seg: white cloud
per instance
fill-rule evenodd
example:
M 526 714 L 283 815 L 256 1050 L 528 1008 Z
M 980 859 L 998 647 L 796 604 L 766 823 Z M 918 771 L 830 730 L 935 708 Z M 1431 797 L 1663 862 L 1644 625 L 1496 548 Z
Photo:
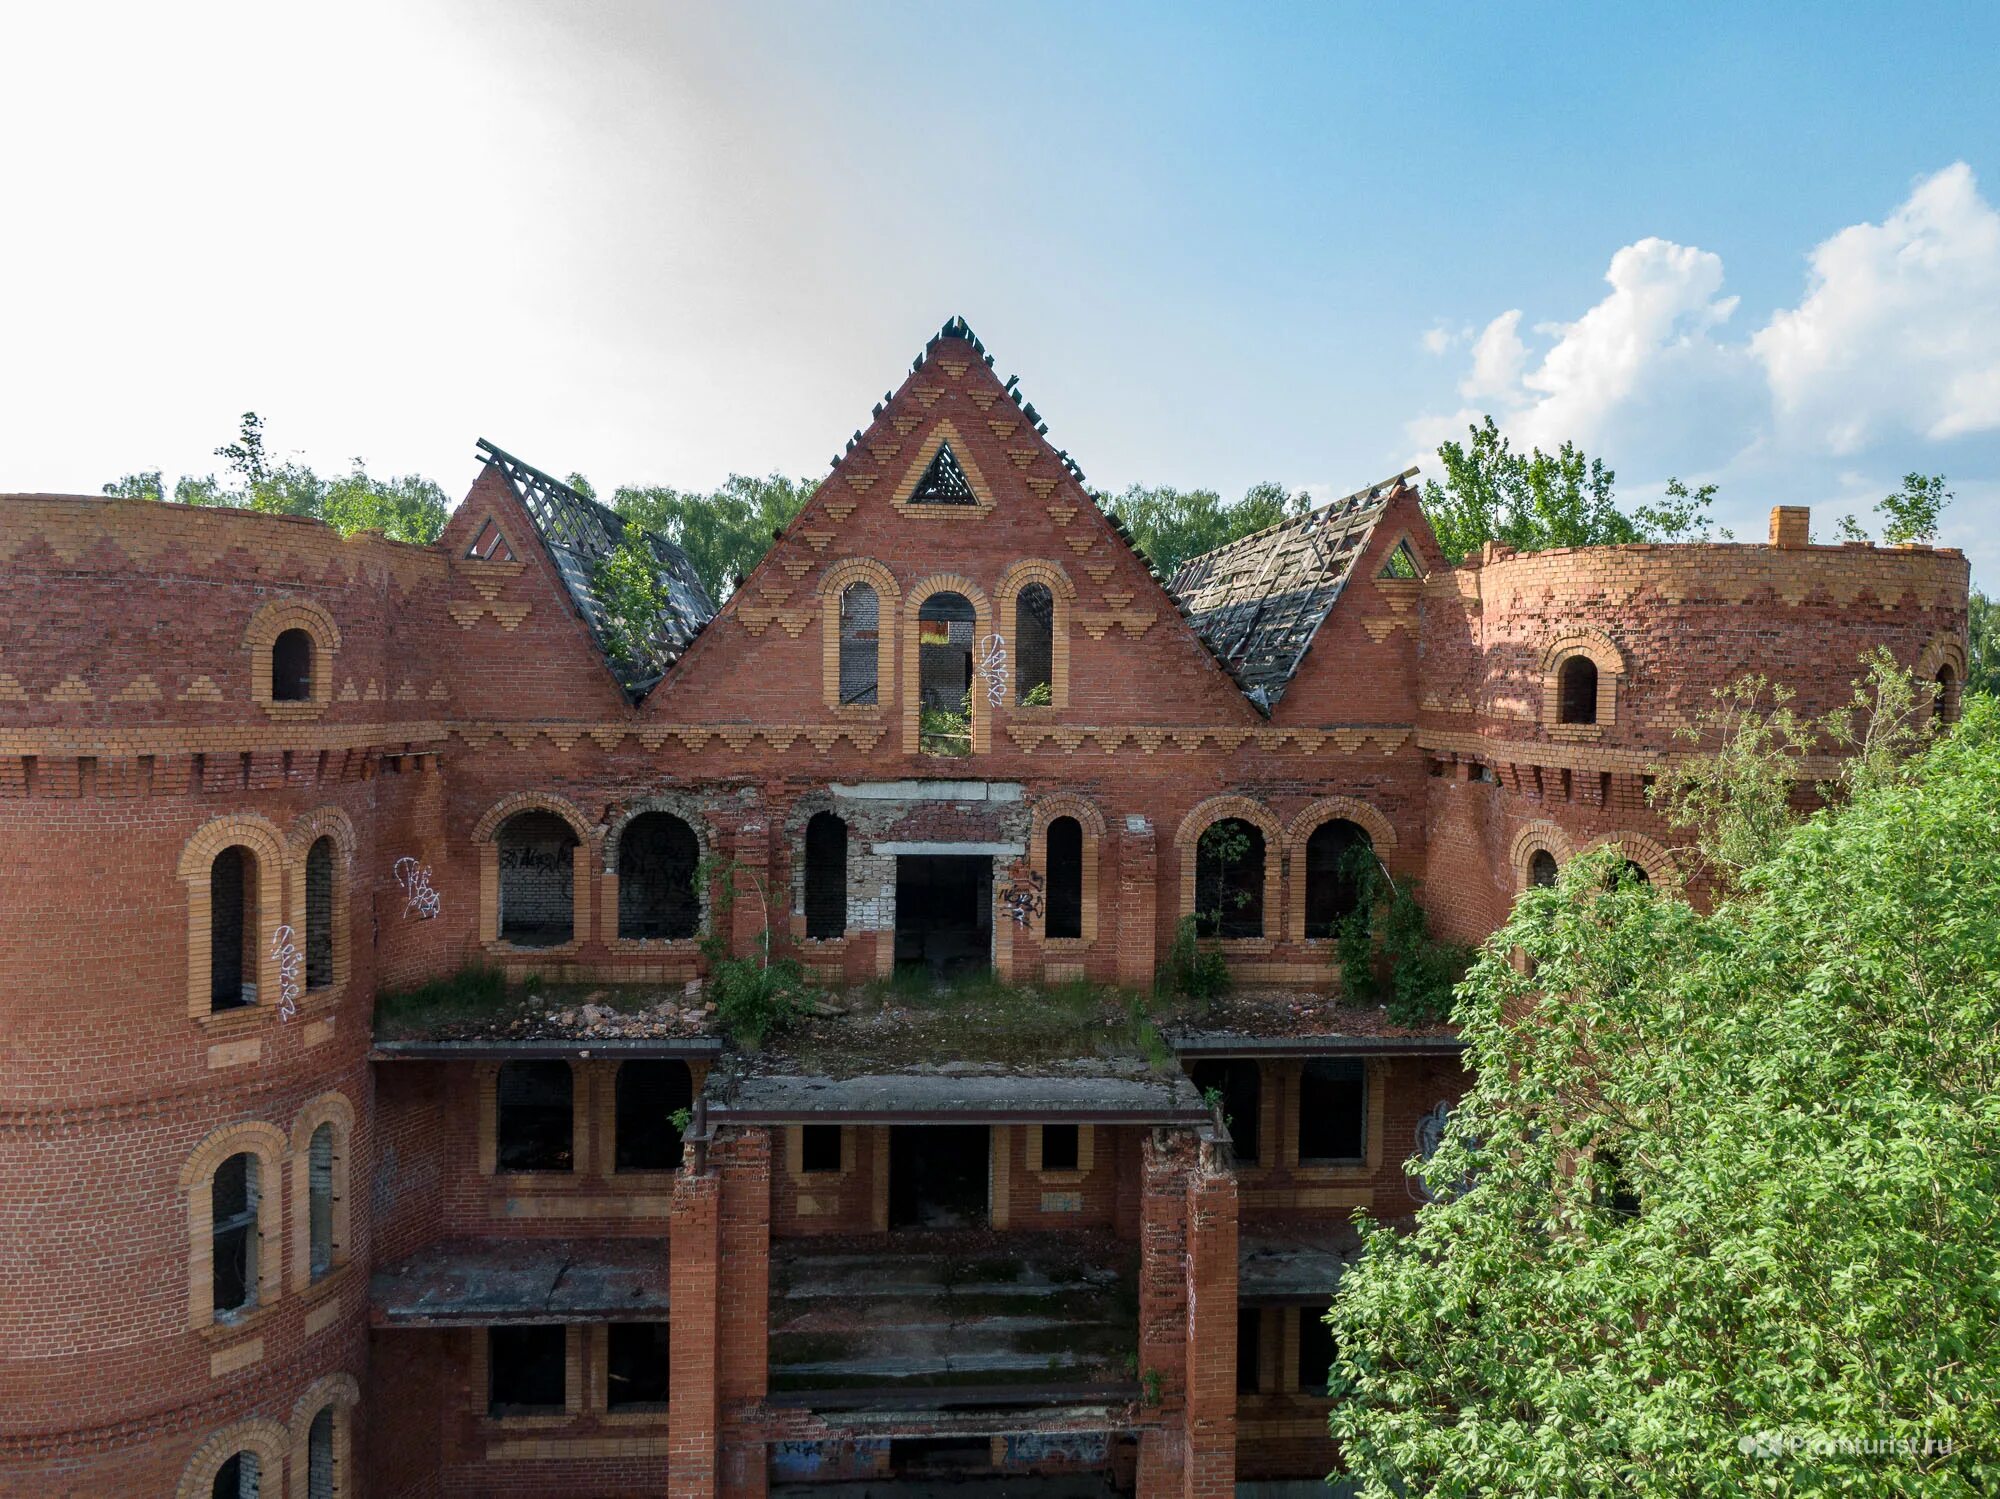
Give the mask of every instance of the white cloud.
M 1472 348 L 1472 371 L 1460 386 L 1460 394 L 1470 402 L 1486 398 L 1511 403 L 1516 401 L 1528 353 L 1518 334 L 1521 311 L 1515 308 L 1496 317 L 1480 334 Z
M 1800 447 L 1846 455 L 1900 434 L 1942 439 L 2000 428 L 2000 215 L 1980 195 L 1972 169 L 1961 161 L 1919 183 L 1908 199 L 1881 224 L 1861 223 L 1842 230 L 1813 249 L 1808 292 L 1797 308 L 1777 312 L 1751 343 L 1767 374 L 1779 432 Z

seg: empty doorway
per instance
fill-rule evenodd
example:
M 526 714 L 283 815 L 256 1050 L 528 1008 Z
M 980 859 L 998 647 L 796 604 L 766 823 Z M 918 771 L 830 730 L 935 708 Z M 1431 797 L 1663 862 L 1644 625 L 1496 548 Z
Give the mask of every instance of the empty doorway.
M 929 1125 L 891 1126 L 889 1210 L 891 1228 L 953 1229 L 986 1227 L 988 1220 L 989 1166 L 989 1131 L 987 1126 Z
M 895 961 L 898 966 L 923 967 L 939 978 L 991 967 L 992 858 L 984 855 L 898 855 L 895 930 Z

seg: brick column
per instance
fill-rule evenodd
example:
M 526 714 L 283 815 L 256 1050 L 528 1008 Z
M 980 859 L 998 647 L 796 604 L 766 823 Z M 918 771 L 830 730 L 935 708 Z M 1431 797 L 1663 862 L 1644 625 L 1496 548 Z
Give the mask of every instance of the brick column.
M 785 907 L 789 893 L 770 889 L 769 826 L 761 815 L 752 815 L 730 831 L 730 853 L 735 865 L 733 873 L 735 900 L 729 937 L 732 955 L 754 958 L 757 954 L 766 918 L 775 936 L 785 930 Z
M 744 1409 L 762 1401 L 768 1386 L 770 1207 L 772 1133 L 767 1129 L 733 1128 L 722 1131 L 710 1153 L 722 1183 L 719 1220 L 720 1275 L 716 1292 L 718 1337 L 717 1382 L 722 1420 L 718 1494 L 724 1499 L 762 1499 L 768 1487 L 768 1461 L 763 1439 L 746 1431 L 743 1422 Z
M 1141 1407 L 1149 1423 L 1140 1432 L 1136 1499 L 1167 1499 L 1182 1494 L 1186 1436 L 1179 1418 L 1185 1384 L 1188 1327 L 1187 1226 L 1188 1201 L 1187 1178 L 1193 1152 L 1192 1137 L 1187 1132 L 1156 1128 L 1142 1144 L 1138 1358 L 1143 1391 L 1158 1393 L 1158 1403 Z
M 1149 822 L 1136 829 L 1128 823 L 1117 832 L 1118 900 L 1117 972 L 1119 984 L 1144 990 L 1153 984 L 1156 961 L 1157 931 L 1157 859 L 1155 831 Z
M 1196 1167 L 1188 1174 L 1186 1198 L 1188 1343 L 1184 1423 L 1186 1453 L 1183 1499 L 1232 1499 L 1235 1489 L 1235 1444 L 1238 1286 L 1238 1192 L 1235 1178 L 1213 1140 L 1202 1142 Z
M 700 1177 L 683 1170 L 675 1181 L 670 1224 L 670 1324 L 669 1491 L 679 1499 L 716 1499 L 719 1428 L 718 1365 L 721 1182 L 712 1167 Z

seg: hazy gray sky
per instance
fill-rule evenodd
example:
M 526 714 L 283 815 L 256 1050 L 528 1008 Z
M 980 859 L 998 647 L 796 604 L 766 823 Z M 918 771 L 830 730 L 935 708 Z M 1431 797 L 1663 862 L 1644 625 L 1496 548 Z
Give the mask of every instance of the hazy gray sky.
M 1239 490 L 1260 478 L 1337 494 L 1390 473 L 1487 410 L 1524 441 L 1575 439 L 1616 466 L 1628 501 L 1678 475 L 1722 482 L 1727 520 L 1752 537 L 1777 501 L 1862 511 L 1906 469 L 1945 470 L 1960 494 L 1948 527 L 1989 586 L 2000 578 L 2000 110 L 1991 79 L 2000 40 L 1992 8 L 1902 6 L 1856 17 L 1822 7 L 1293 7 L 454 3 L 196 4 L 9 6 L 0 18 L 0 489 L 86 490 L 136 468 L 206 473 L 244 408 L 263 412 L 272 444 L 326 467 L 360 454 L 378 471 L 423 471 L 462 493 L 477 436 L 593 481 L 710 485 L 732 470 L 817 474 L 946 316 L 963 313 L 1101 489 L 1141 480 Z

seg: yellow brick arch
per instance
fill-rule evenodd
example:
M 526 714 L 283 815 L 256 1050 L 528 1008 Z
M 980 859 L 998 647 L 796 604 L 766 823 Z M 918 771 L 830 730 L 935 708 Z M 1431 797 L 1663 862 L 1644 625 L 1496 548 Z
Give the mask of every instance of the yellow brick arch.
M 1555 859 L 1559 867 L 1566 865 L 1577 855 L 1569 835 L 1557 824 L 1545 819 L 1538 819 L 1521 828 L 1511 842 L 1509 856 L 1516 892 L 1528 888 L 1530 877 L 1530 864 L 1536 852 L 1546 851 Z
M 321 715 L 333 698 L 333 660 L 341 644 L 339 629 L 330 611 L 314 600 L 292 597 L 269 601 L 254 612 L 245 630 L 244 645 L 250 656 L 251 696 L 269 716 L 281 720 L 314 719 Z M 279 635 L 290 629 L 302 629 L 312 641 L 313 656 L 307 700 L 280 702 L 273 700 L 272 651 Z
M 1053 953 L 1084 952 L 1097 941 L 1099 926 L 1101 844 L 1107 826 L 1100 808 L 1083 796 L 1068 792 L 1054 792 L 1038 798 L 1031 811 L 1030 868 L 1045 879 L 1048 872 L 1048 830 L 1056 819 L 1067 816 L 1077 819 L 1082 831 L 1082 896 L 1078 936 L 1073 938 L 1049 938 L 1046 934 L 1046 911 L 1043 915 L 1041 931 L 1045 950 Z
M 322 1410 L 331 1409 L 333 1446 L 333 1493 L 336 1499 L 346 1499 L 355 1492 L 353 1457 L 353 1413 L 360 1400 L 359 1383 L 353 1374 L 341 1372 L 318 1377 L 294 1405 L 288 1426 L 294 1493 L 303 1494 L 309 1461 L 309 1443 L 312 1423 Z
M 184 844 L 176 869 L 187 890 L 187 1014 L 198 1021 L 211 1014 L 212 869 L 216 856 L 231 846 L 245 847 L 255 861 L 257 931 L 254 967 L 258 1010 L 276 1005 L 279 974 L 277 958 L 271 948 L 271 937 L 283 922 L 287 859 L 285 839 L 269 819 L 253 813 L 236 813 L 213 819 L 196 830 Z
M 901 591 L 892 571 L 879 560 L 861 557 L 846 557 L 831 563 L 822 573 L 818 586 L 822 622 L 823 696 L 826 704 L 849 714 L 875 715 L 888 704 L 888 695 L 896 681 L 895 662 L 899 631 L 891 627 L 899 614 Z M 845 589 L 855 583 L 865 583 L 876 591 L 878 608 L 877 703 L 873 705 L 840 705 L 840 608 Z
M 305 991 L 305 997 L 310 1003 L 335 1002 L 344 991 L 350 976 L 351 886 L 357 839 L 350 819 L 339 807 L 323 806 L 296 818 L 287 834 L 289 910 L 297 944 L 302 952 L 306 945 L 307 868 L 310 851 L 322 836 L 332 839 L 337 854 L 333 882 L 332 936 L 333 968 L 330 985 Z
M 902 678 L 904 753 L 914 755 L 918 752 L 920 679 L 920 654 L 916 640 L 919 616 L 924 603 L 939 593 L 954 592 L 966 598 L 974 610 L 975 656 L 979 641 L 993 634 L 993 612 L 988 596 L 971 579 L 959 574 L 937 573 L 912 584 L 902 599 L 898 634 L 904 637 Z M 975 755 L 989 752 L 993 712 L 975 684 L 971 721 L 972 745 Z
M 213 1131 L 195 1148 L 181 1170 L 179 1185 L 186 1195 L 186 1222 L 188 1238 L 188 1324 L 197 1330 L 211 1326 L 216 1320 L 213 1299 L 213 1176 L 224 1161 L 239 1153 L 249 1154 L 258 1162 L 258 1179 L 256 1305 L 263 1308 L 277 1301 L 282 1294 L 283 1171 L 288 1152 L 288 1138 L 277 1126 L 263 1121 L 240 1121 Z
M 1059 563 L 1045 559 L 1025 559 L 1012 564 L 1002 576 L 996 590 L 999 633 L 1013 653 L 1018 639 L 1018 600 L 1020 592 L 1030 584 L 1041 583 L 1049 589 L 1052 601 L 1050 703 L 1055 710 L 1068 707 L 1069 699 L 1071 613 L 1076 597 L 1076 585 Z M 1009 691 L 1009 710 L 1017 709 L 1018 692 Z
M 1617 721 L 1621 680 L 1629 673 L 1625 651 L 1603 630 L 1594 626 L 1570 626 L 1544 646 L 1540 659 L 1542 698 L 1541 723 L 1569 735 L 1591 737 Z M 1598 672 L 1596 718 L 1590 725 L 1561 725 L 1560 720 L 1560 675 L 1563 663 L 1579 655 L 1593 662 Z
M 480 874 L 480 940 L 489 950 L 500 953 L 519 951 L 500 937 L 500 876 L 497 834 L 507 820 L 522 812 L 545 811 L 560 817 L 579 840 L 573 864 L 572 907 L 572 934 L 570 940 L 554 947 L 532 949 L 543 957 L 575 952 L 586 942 L 591 930 L 591 891 L 594 880 L 596 830 L 578 805 L 552 793 L 529 791 L 508 794 L 488 809 L 475 825 L 471 835 L 478 854 Z
M 272 1419 L 259 1417 L 240 1420 L 212 1434 L 195 1450 L 175 1490 L 175 1499 L 209 1499 L 217 1475 L 229 1458 L 244 1450 L 255 1454 L 259 1464 L 259 1491 L 278 1495 L 284 1493 L 284 1459 L 291 1445 L 290 1434 L 285 1425 Z
M 332 1125 L 333 1155 L 332 1249 L 335 1268 L 347 1261 L 351 1244 L 351 1188 L 356 1114 L 351 1101 L 339 1091 L 325 1092 L 306 1103 L 295 1118 L 288 1141 L 291 1166 L 292 1223 L 291 1228 L 291 1277 L 295 1291 L 310 1284 L 310 1148 L 313 1135 L 323 1125 Z
M 1580 852 L 1586 854 L 1607 847 L 1619 851 L 1623 857 L 1640 867 L 1654 886 L 1669 889 L 1677 888 L 1681 882 L 1680 869 L 1672 851 L 1651 837 L 1632 831 L 1622 831 L 1603 835 L 1590 841 Z
M 1291 874 L 1291 899 L 1286 916 L 1286 929 L 1292 941 L 1303 942 L 1306 936 L 1306 895 L 1303 870 L 1306 847 L 1314 832 L 1327 822 L 1345 820 L 1364 830 L 1379 859 L 1398 846 L 1394 825 L 1376 807 L 1358 798 L 1340 795 L 1318 799 L 1296 814 L 1286 826 L 1282 850 Z
M 1178 914 L 1183 917 L 1195 914 L 1198 839 L 1208 827 L 1223 820 L 1239 818 L 1258 828 L 1265 839 L 1263 918 L 1264 937 L 1230 940 L 1267 946 L 1281 926 L 1282 899 L 1283 830 L 1276 816 L 1261 803 L 1239 794 L 1225 794 L 1206 799 L 1185 813 L 1175 833 L 1174 844 L 1180 869 L 1180 900 Z

